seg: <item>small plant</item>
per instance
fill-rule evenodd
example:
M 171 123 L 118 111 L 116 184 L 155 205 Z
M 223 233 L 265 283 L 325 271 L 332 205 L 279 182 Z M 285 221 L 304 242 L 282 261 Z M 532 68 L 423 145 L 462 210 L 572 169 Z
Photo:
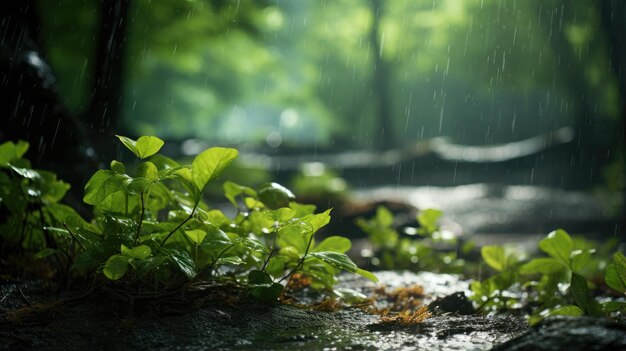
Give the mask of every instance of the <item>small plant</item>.
M 407 227 L 404 232 L 408 235 L 416 235 L 420 238 L 402 238 L 394 226 L 394 215 L 385 207 L 381 206 L 377 208 L 376 214 L 372 219 L 358 218 L 356 223 L 367 235 L 375 255 L 373 261 L 383 268 L 392 269 L 415 269 L 442 272 L 461 272 L 463 267 L 463 260 L 459 259 L 457 253 L 458 240 L 452 233 L 441 230 L 438 223 L 442 214 L 441 210 L 431 209 L 421 210 L 417 216 L 418 228 Z
M 97 171 L 85 185 L 84 202 L 93 206 L 94 216 L 93 221 L 86 221 L 69 207 L 57 204 L 68 186 L 48 174 L 25 169 L 25 161 L 19 161 L 26 148 L 23 143 L 3 145 L 1 164 L 20 179 L 19 186 L 6 175 L 1 179 L 3 186 L 3 202 L 13 215 L 7 225 L 13 226 L 7 232 L 29 234 L 20 238 L 25 245 L 41 248 L 40 257 L 56 254 L 57 249 L 41 238 L 47 232 L 55 233 L 71 250 L 66 254 L 73 263 L 71 271 L 80 275 L 103 275 L 107 288 L 134 297 L 149 297 L 180 288 L 186 284 L 198 280 L 233 281 L 245 286 L 250 295 L 264 301 L 275 301 L 282 292 L 283 284 L 296 272 L 310 277 L 314 288 L 331 289 L 340 270 L 356 273 L 376 281 L 375 275 L 357 267 L 345 254 L 351 244 L 347 238 L 332 236 L 316 244 L 314 234 L 330 221 L 330 210 L 315 215 L 315 207 L 296 203 L 292 192 L 274 182 L 257 190 L 230 182 L 224 183 L 224 194 L 234 208 L 234 218 L 230 218 L 219 209 L 209 207 L 203 200 L 204 189 L 218 177 L 238 155 L 237 150 L 228 148 L 211 148 L 202 152 L 189 164 L 183 165 L 158 153 L 164 143 L 156 137 L 144 136 L 136 140 L 118 135 L 120 142 L 137 157 L 138 164 L 130 169 L 120 161 L 112 161 L 109 169 Z M 28 201 L 32 192 L 44 206 L 33 207 Z
M 601 267 L 593 258 L 595 250 L 588 248 L 577 248 L 574 241 L 566 231 L 559 229 L 551 233 L 539 242 L 538 246 L 547 256 L 532 259 L 525 263 L 511 250 L 498 246 L 484 246 L 480 252 L 486 264 L 498 273 L 485 280 L 472 282 L 471 289 L 473 293 L 471 297 L 483 312 L 510 309 L 520 309 L 526 306 L 532 309 L 529 319 L 530 324 L 535 324 L 546 317 L 554 315 L 566 315 L 577 316 L 584 315 L 599 316 L 621 311 L 626 313 L 626 302 L 615 300 L 600 302 L 591 295 L 590 286 L 594 287 L 593 283 L 586 278 L 600 275 L 600 269 L 589 270 L 590 267 Z M 606 285 L 624 295 L 626 276 L 626 261 L 622 253 L 618 252 L 613 257 L 613 263 L 607 266 L 604 274 Z M 526 294 L 525 302 L 520 300 Z
M 76 212 L 70 207 L 60 203 L 70 187 L 68 183 L 58 180 L 54 173 L 42 170 L 33 169 L 29 161 L 23 157 L 30 145 L 22 140 L 16 143 L 6 142 L 0 145 L 0 214 L 2 222 L 0 226 L 0 236 L 3 248 L 8 253 L 26 252 L 37 253 L 34 257 L 42 257 L 53 255 L 57 258 L 57 263 L 64 267 L 71 259 L 74 253 L 74 249 L 71 244 L 72 238 L 66 233 L 57 230 L 61 225 L 67 216 L 77 216 Z

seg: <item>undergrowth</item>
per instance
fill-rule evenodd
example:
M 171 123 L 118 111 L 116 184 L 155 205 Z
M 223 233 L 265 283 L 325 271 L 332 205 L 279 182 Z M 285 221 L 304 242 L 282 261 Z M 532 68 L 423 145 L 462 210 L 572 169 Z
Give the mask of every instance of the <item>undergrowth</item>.
M 24 142 L 0 144 L 0 192 L 2 211 L 5 215 L 0 232 L 5 245 L 36 252 L 34 257 L 56 262 L 60 273 L 69 276 L 90 278 L 96 286 L 128 298 L 157 297 L 199 281 L 237 284 L 244 287 L 247 294 L 266 302 L 277 301 L 287 281 L 297 272 L 308 277 L 312 289 L 332 291 L 338 272 L 344 270 L 377 281 L 374 275 L 357 267 L 344 253 L 352 246 L 349 239 L 333 235 L 319 242 L 315 241 L 315 233 L 330 221 L 330 210 L 315 214 L 315 206 L 296 203 L 292 192 L 275 182 L 256 189 L 226 181 L 223 187 L 224 196 L 231 203 L 233 216 L 228 216 L 220 209 L 209 206 L 203 197 L 206 186 L 219 177 L 238 155 L 236 149 L 213 147 L 202 152 L 189 164 L 181 164 L 158 153 L 165 142 L 156 137 L 144 136 L 136 140 L 118 135 L 121 143 L 136 156 L 136 166 L 130 167 L 116 160 L 111 161 L 109 169 L 98 170 L 86 184 L 83 201 L 93 207 L 93 220 L 84 220 L 73 208 L 59 203 L 70 186 L 49 172 L 32 169 L 29 162 L 22 157 L 29 146 Z

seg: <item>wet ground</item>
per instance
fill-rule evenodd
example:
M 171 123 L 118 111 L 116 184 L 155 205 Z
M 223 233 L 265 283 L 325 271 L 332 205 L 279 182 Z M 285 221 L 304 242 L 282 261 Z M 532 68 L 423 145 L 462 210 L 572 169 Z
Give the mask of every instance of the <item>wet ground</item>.
M 410 205 L 419 209 L 434 208 L 442 210 L 447 221 L 456 224 L 456 229 L 466 234 L 514 234 L 531 235 L 546 234 L 557 228 L 563 228 L 573 233 L 582 233 L 604 237 L 615 235 L 618 219 L 615 203 L 620 197 L 595 196 L 587 192 L 557 189 L 539 186 L 520 185 L 471 184 L 451 187 L 408 187 L 404 186 L 394 187 L 387 186 L 354 191 L 353 196 L 356 201 L 393 201 Z
M 407 326 L 380 324 L 380 316 L 368 313 L 357 307 L 346 307 L 336 311 L 325 311 L 291 305 L 262 306 L 246 299 L 234 304 L 220 302 L 186 313 L 161 313 L 157 316 L 149 312 L 132 316 L 123 311 L 87 299 L 21 318 L 21 325 L 14 319 L 9 322 L 5 319 L 0 330 L 0 348 L 19 349 L 43 348 L 48 349 L 105 349 L 109 350 L 140 349 L 193 350 L 215 349 L 232 350 L 255 349 L 318 350 L 322 349 L 361 350 L 450 350 L 484 350 L 507 341 L 522 334 L 528 328 L 521 317 L 504 316 L 494 317 L 450 315 L 434 316 L 417 325 Z M 439 275 L 430 273 L 416 274 L 405 272 L 378 272 L 378 276 L 390 289 L 421 284 L 424 288 L 423 304 L 427 304 L 439 297 L 467 289 L 467 283 L 451 275 Z M 4 287 L 2 307 L 6 310 L 13 308 L 28 295 L 28 287 L 17 288 L 10 290 Z M 374 290 L 378 286 L 360 278 L 344 275 L 338 287 L 349 287 L 366 293 Z

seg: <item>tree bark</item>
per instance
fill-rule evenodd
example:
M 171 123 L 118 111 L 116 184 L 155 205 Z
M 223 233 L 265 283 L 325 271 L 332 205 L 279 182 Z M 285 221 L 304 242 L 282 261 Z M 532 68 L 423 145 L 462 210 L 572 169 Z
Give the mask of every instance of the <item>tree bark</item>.
M 619 144 L 617 158 L 622 166 L 622 173 L 625 168 L 624 161 L 624 150 L 626 150 L 626 45 L 626 2 L 619 0 L 603 0 L 601 4 L 601 14 L 602 24 L 607 36 L 611 67 L 618 81 L 621 111 Z M 621 214 L 621 226 L 620 230 L 622 234 L 626 227 L 626 188 L 622 189 L 623 194 L 623 198 Z
M 376 115 L 375 129 L 373 134 L 375 138 L 374 144 L 378 150 L 386 150 L 394 147 L 394 133 L 392 119 L 392 114 L 389 90 L 390 88 L 389 80 L 391 71 L 388 62 L 386 62 L 383 56 L 383 49 L 384 41 L 380 36 L 380 20 L 383 15 L 383 9 L 384 3 L 380 0 L 371 0 L 371 7 L 373 18 L 370 34 L 370 40 L 372 47 L 372 52 L 374 59 L 374 68 L 372 86 L 372 91 L 376 104 Z
M 92 83 L 91 100 L 84 121 L 92 136 L 91 140 L 96 152 L 95 157 L 100 162 L 105 162 L 115 157 L 115 144 L 114 136 L 121 112 L 123 92 L 124 58 L 128 20 L 128 13 L 132 0 L 102 0 L 101 16 L 96 49 L 94 79 Z
M 21 0 L 19 1 L 3 1 L 0 5 L 1 16 L 0 21 L 0 113 L 2 117 L 2 127 L 0 137 L 1 141 L 22 139 L 30 142 L 30 149 L 26 156 L 30 159 L 36 167 L 50 168 L 68 179 L 73 179 L 77 173 L 70 170 L 62 163 L 72 158 L 76 161 L 79 146 L 84 139 L 84 131 L 78 121 L 68 112 L 59 96 L 55 77 L 39 44 L 38 39 L 41 23 L 33 0 Z

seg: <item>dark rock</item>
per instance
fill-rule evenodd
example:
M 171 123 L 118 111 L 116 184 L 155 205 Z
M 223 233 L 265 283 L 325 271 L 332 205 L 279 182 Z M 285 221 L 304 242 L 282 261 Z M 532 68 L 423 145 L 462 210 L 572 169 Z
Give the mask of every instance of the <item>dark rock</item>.
M 428 307 L 431 312 L 436 315 L 439 315 L 447 313 L 451 313 L 461 315 L 471 315 L 475 313 L 474 307 L 467 297 L 463 291 L 460 291 L 437 299 L 431 303 L 430 303 Z
M 537 325 L 525 334 L 496 347 L 492 350 L 505 351 L 542 350 L 548 351 L 567 350 L 571 351 L 584 350 L 626 350 L 626 323 L 618 323 L 607 319 L 588 317 L 564 317 L 559 316 L 548 319 Z

